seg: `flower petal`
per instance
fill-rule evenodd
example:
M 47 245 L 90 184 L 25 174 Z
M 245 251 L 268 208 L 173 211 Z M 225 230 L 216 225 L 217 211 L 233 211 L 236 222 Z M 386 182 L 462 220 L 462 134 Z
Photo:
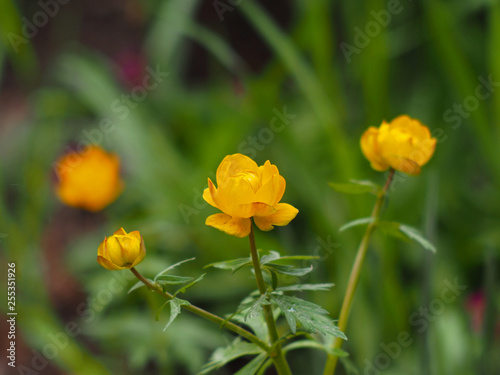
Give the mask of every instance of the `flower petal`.
M 255 196 L 255 201 L 265 203 L 273 206 L 279 202 L 283 196 L 286 186 L 286 182 L 283 176 L 276 174 L 270 177 L 267 182 L 263 183 L 262 187 L 258 190 Z
M 386 171 L 389 167 L 388 163 L 383 160 L 380 154 L 379 149 L 378 143 L 377 139 L 379 135 L 379 129 L 375 127 L 369 127 L 363 134 L 361 138 L 360 143 L 362 151 L 365 156 L 370 162 L 373 169 L 380 171 Z
M 277 167 L 275 165 L 271 164 L 269 160 L 267 160 L 264 165 L 259 167 L 260 174 L 262 182 L 262 184 L 264 184 L 275 175 L 279 175 L 279 171 Z
M 253 213 L 249 213 L 248 216 L 239 211 L 238 207 L 255 202 L 255 193 L 250 182 L 244 178 L 230 178 L 227 183 L 218 187 L 217 193 L 214 197 L 214 201 L 220 210 L 232 216 L 241 217 L 248 217 L 253 216 Z
M 113 235 L 127 235 L 127 232 L 122 228 L 118 229 L 120 230 L 115 231 Z
M 413 176 L 419 175 L 421 171 L 421 167 L 414 161 L 410 159 L 398 156 L 389 155 L 385 157 L 393 169 L 400 171 L 409 175 L 415 175 Z
M 125 267 L 120 267 L 116 265 L 107 259 L 103 257 L 98 255 L 97 260 L 98 263 L 105 268 L 112 271 L 114 270 L 118 270 L 125 269 Z
M 225 232 L 226 233 L 238 237 L 243 237 L 247 236 L 250 232 L 251 228 L 251 220 L 248 218 L 233 218 L 226 214 L 222 213 L 218 213 L 210 216 L 206 219 L 206 225 L 208 225 Z
M 212 206 L 216 208 L 218 208 L 214 201 L 213 194 L 215 194 L 217 190 L 216 189 L 213 183 L 209 177 L 208 179 L 208 185 L 209 187 L 204 190 L 203 195 L 203 199 Z
M 261 230 L 266 231 L 272 230 L 276 226 L 286 226 L 289 222 L 295 218 L 299 211 L 294 207 L 288 204 L 284 203 L 280 203 L 274 206 L 276 212 L 270 215 L 266 216 L 255 216 L 254 220 L 256 224 Z
M 259 169 L 257 164 L 250 158 L 244 155 L 240 154 L 233 154 L 225 157 L 219 166 L 216 173 L 216 178 L 217 184 L 219 188 L 223 185 L 228 178 L 237 174 L 244 171 L 254 172 L 255 174 L 259 174 Z

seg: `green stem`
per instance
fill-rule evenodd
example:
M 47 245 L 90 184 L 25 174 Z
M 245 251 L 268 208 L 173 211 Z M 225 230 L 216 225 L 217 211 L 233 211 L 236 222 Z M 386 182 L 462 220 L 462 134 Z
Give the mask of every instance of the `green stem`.
M 358 249 L 354 264 L 351 271 L 345 296 L 342 305 L 338 325 L 339 329 L 343 332 L 345 331 L 354 295 L 359 279 L 362 267 L 371 237 L 379 218 L 380 212 L 385 200 L 386 194 L 394 175 L 394 169 L 391 169 L 383 190 L 379 194 L 371 215 L 372 220 L 367 227 Z M 329 355 L 324 370 L 323 375 L 333 375 L 339 358 L 334 355 Z M 333 346 L 334 349 L 340 349 L 344 340 L 338 337 L 336 337 Z
M 261 270 L 259 255 L 256 248 L 253 228 L 253 224 L 252 222 L 249 238 L 251 252 L 251 256 L 257 282 L 258 289 L 261 295 L 267 294 L 267 288 L 263 278 L 262 269 Z M 276 369 L 280 375 L 291 375 L 291 371 L 281 349 L 281 345 L 279 344 L 274 345 L 274 352 L 269 355 L 273 359 Z M 274 319 L 271 305 L 263 305 L 263 309 L 265 320 L 267 325 L 271 343 L 272 344 L 277 342 L 279 338 L 276 326 Z
M 235 324 L 196 306 L 189 304 L 191 305 L 182 305 L 183 308 L 204 318 L 230 330 L 254 343 L 267 352 L 271 350 L 270 346 L 247 330 Z M 170 293 L 164 291 L 159 287 L 151 283 L 138 272 L 135 268 L 131 268 L 132 273 L 150 289 L 170 300 L 174 298 Z

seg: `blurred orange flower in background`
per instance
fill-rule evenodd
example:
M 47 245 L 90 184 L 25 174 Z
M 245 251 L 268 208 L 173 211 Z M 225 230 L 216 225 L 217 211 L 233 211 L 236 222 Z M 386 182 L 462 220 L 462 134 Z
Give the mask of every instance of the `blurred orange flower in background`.
M 117 155 L 109 153 L 98 146 L 93 145 L 88 147 L 81 152 L 71 151 L 65 154 L 56 161 L 54 165 L 58 179 L 58 183 L 56 187 L 56 194 L 63 203 L 71 207 L 80 208 L 93 212 L 100 211 L 114 201 L 119 196 L 123 189 L 123 182 L 120 176 L 120 161 Z
M 406 115 L 401 115 L 389 123 L 383 122 L 379 128 L 373 127 L 368 128 L 361 137 L 361 148 L 364 155 L 371 163 L 372 168 L 378 171 L 385 171 L 390 167 L 410 175 L 418 175 L 423 165 L 427 163 L 434 153 L 436 143 L 436 139 L 432 137 L 428 127 L 419 123 L 421 122 Z
M 285 203 L 279 203 L 284 193 L 286 185 L 285 179 L 280 175 L 277 167 L 267 160 L 263 166 L 259 166 L 250 158 L 241 154 L 233 154 L 225 157 L 217 169 L 216 176 L 218 188 L 215 187 L 212 181 L 208 178 L 208 187 L 203 194 L 203 198 L 211 205 L 219 209 L 223 212 L 209 216 L 206 221 L 207 225 L 214 227 L 231 235 L 239 237 L 245 237 L 250 233 L 252 216 L 255 223 L 261 230 L 266 231 L 272 230 L 275 225 L 280 226 L 286 225 L 297 215 L 298 211 L 295 207 Z

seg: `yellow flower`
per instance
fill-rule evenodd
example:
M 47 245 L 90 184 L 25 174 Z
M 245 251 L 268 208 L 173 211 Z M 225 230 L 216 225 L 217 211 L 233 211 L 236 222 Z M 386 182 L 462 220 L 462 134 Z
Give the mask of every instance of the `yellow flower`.
M 428 128 L 417 120 L 413 119 L 406 115 L 401 115 L 389 123 L 383 122 L 379 128 L 371 127 L 367 129 L 361 138 L 361 148 L 364 155 L 371 163 L 372 168 L 378 171 L 386 171 L 389 167 L 411 175 L 419 175 L 422 166 L 428 162 L 434 152 L 436 143 L 436 139 L 432 137 Z
M 129 269 L 134 267 L 142 261 L 146 255 L 146 251 L 143 239 L 139 232 L 135 231 L 128 233 L 122 228 L 121 228 L 110 237 L 105 239 L 99 246 L 97 260 L 100 265 L 109 270 L 116 270 Z
M 101 210 L 115 200 L 123 190 L 123 183 L 120 177 L 120 159 L 114 154 L 108 153 L 98 146 L 90 146 L 80 152 L 72 151 L 65 154 L 55 163 L 55 167 L 59 182 L 56 188 L 57 195 L 62 202 L 71 207 L 80 208 L 95 212 Z
M 279 203 L 284 193 L 286 185 L 285 179 L 280 175 L 276 166 L 267 161 L 260 167 L 250 158 L 241 154 L 233 154 L 225 157 L 217 169 L 216 176 L 218 188 L 215 187 L 212 181 L 208 178 L 208 187 L 203 194 L 203 198 L 211 205 L 219 209 L 223 212 L 209 216 L 206 220 L 206 224 L 232 235 L 239 237 L 245 237 L 250 233 L 252 216 L 255 223 L 261 230 L 268 231 L 273 229 L 275 225 L 280 226 L 287 225 L 298 213 L 297 209 L 287 203 Z

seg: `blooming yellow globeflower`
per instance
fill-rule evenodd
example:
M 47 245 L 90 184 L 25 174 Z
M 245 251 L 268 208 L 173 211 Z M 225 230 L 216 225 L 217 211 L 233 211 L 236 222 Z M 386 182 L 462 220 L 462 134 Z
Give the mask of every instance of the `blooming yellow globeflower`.
M 368 128 L 361 137 L 361 148 L 364 155 L 371 163 L 372 168 L 378 171 L 386 171 L 389 167 L 411 175 L 419 175 L 422 166 L 428 162 L 434 152 L 436 143 L 436 139 L 432 137 L 428 128 L 417 120 L 413 119 L 406 115 L 401 115 L 389 123 L 383 122 L 379 128 L 373 127 Z
M 245 237 L 250 233 L 252 216 L 255 223 L 261 230 L 268 231 L 273 229 L 275 225 L 280 226 L 286 225 L 297 215 L 298 211 L 295 207 L 285 203 L 279 203 L 284 193 L 286 185 L 285 179 L 280 175 L 277 167 L 268 161 L 260 167 L 250 158 L 241 154 L 233 154 L 225 157 L 219 166 L 216 173 L 217 189 L 209 178 L 208 187 L 203 194 L 203 198 L 211 205 L 219 209 L 223 212 L 209 216 L 206 220 L 206 224 L 236 237 Z
M 104 241 L 99 245 L 97 260 L 100 265 L 109 270 L 116 270 L 129 269 L 134 267 L 142 261 L 146 255 L 146 251 L 143 239 L 138 230 L 128 233 L 122 228 L 121 228 L 109 237 L 105 237 Z
M 108 153 L 100 147 L 94 145 L 85 149 L 81 152 L 72 151 L 65 154 L 54 164 L 56 169 L 59 182 L 56 188 L 56 192 L 61 201 L 67 205 L 72 207 L 85 209 L 94 212 L 99 211 L 114 201 L 119 195 L 123 189 L 123 183 L 120 177 L 120 159 L 114 154 Z

